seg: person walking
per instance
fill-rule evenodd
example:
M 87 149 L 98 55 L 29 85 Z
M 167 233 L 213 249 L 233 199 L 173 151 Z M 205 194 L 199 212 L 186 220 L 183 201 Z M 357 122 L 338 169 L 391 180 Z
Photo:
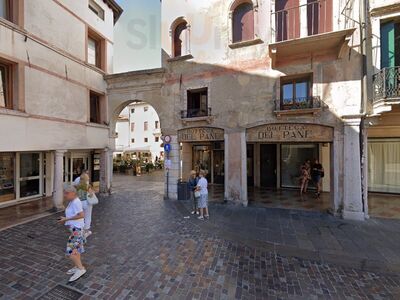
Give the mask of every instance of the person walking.
M 87 272 L 81 261 L 81 255 L 85 252 L 84 247 L 85 239 L 83 235 L 84 219 L 84 213 L 81 201 L 78 197 L 76 188 L 72 185 L 68 185 L 64 187 L 64 198 L 68 203 L 65 212 L 65 217 L 59 218 L 58 223 L 66 226 L 69 232 L 69 236 L 66 248 L 66 256 L 70 258 L 74 266 L 73 268 L 67 271 L 67 275 L 72 275 L 69 280 L 69 282 L 75 281 L 81 277 Z
M 199 197 L 195 197 L 197 196 L 196 189 L 199 179 L 197 176 L 196 171 L 192 170 L 190 173 L 190 176 L 188 181 L 188 185 L 190 193 L 191 199 L 193 202 L 193 209 L 191 213 L 192 215 L 196 214 L 198 215 L 199 214 L 198 205 Z
M 313 182 L 316 187 L 317 191 L 316 192 L 317 199 L 318 197 L 319 199 L 322 188 L 322 179 L 324 176 L 324 170 L 322 165 L 317 158 L 315 160 L 311 170 L 311 177 Z
M 85 212 L 84 223 L 84 236 L 85 238 L 89 237 L 92 233 L 91 228 L 92 212 L 93 206 L 89 204 L 87 199 L 88 197 L 88 193 L 92 193 L 91 187 L 89 183 L 89 176 L 85 173 L 83 173 L 80 177 L 80 181 L 78 186 L 76 187 L 77 189 L 78 196 L 82 203 L 84 214 Z
M 197 184 L 196 191 L 198 191 L 200 194 L 198 205 L 200 213 L 200 216 L 197 218 L 201 220 L 208 219 L 209 219 L 208 202 L 208 184 L 207 180 L 204 175 L 206 175 L 204 170 L 200 170 L 199 175 L 199 180 Z

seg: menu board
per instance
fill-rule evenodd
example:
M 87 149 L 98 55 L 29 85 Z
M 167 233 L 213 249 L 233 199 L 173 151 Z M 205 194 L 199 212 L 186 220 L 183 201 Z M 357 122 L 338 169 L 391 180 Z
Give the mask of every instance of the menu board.
M 100 153 L 96 153 L 96 151 L 92 156 L 92 182 L 99 182 L 100 180 Z

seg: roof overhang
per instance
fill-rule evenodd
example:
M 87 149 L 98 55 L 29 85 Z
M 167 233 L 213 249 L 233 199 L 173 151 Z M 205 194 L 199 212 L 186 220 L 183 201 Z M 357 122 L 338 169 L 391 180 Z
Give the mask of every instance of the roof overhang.
M 325 33 L 299 38 L 273 43 L 269 45 L 269 52 L 272 62 L 272 67 L 275 67 L 290 60 L 302 59 L 313 56 L 328 53 L 334 53 L 340 59 L 344 54 L 352 35 L 356 29 L 356 28 L 342 30 Z
M 114 16 L 114 25 L 117 22 L 121 15 L 122 15 L 123 11 L 122 7 L 114 0 L 102 0 L 113 10 Z

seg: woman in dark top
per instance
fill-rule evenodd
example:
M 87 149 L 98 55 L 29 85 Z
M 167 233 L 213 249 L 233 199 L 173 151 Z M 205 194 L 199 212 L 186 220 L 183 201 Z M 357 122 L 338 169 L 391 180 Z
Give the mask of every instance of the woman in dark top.
M 318 199 L 319 198 L 322 188 L 322 179 L 324 176 L 324 170 L 322 164 L 317 160 L 319 159 L 315 159 L 314 163 L 312 167 L 311 174 L 312 180 L 314 183 L 317 189 L 316 195 Z
M 190 192 L 192 201 L 193 201 L 193 212 L 192 210 L 191 214 L 199 214 L 198 207 L 198 199 L 195 194 L 195 192 L 199 179 L 197 175 L 196 171 L 192 170 L 190 173 L 190 176 L 188 182 Z

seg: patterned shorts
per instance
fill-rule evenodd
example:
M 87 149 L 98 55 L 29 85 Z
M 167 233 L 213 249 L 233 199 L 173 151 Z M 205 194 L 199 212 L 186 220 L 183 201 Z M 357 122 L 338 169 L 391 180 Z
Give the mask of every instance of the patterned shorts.
M 76 250 L 76 252 L 81 254 L 85 252 L 84 247 L 84 243 L 86 242 L 83 233 L 83 229 L 74 227 L 70 227 L 69 229 L 70 233 L 67 244 L 66 249 L 66 255 L 68 256 L 72 255 L 75 250 Z

